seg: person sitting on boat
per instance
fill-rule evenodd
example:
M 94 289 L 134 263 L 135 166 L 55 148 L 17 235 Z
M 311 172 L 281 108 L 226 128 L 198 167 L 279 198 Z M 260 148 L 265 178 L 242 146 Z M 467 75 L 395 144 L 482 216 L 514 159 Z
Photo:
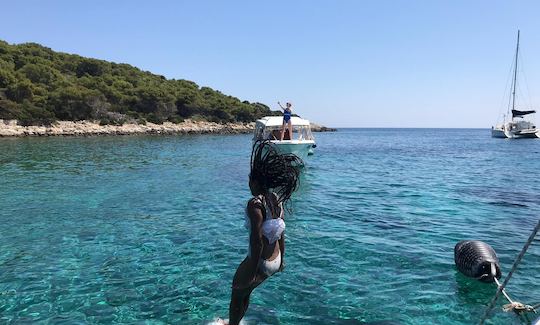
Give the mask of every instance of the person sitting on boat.
M 289 201 L 293 192 L 297 189 L 300 171 L 298 166 L 302 164 L 302 160 L 293 154 L 280 154 L 272 143 L 268 140 L 256 142 L 253 147 L 251 157 L 251 170 L 249 176 L 249 187 L 253 196 L 248 202 L 246 209 L 245 226 L 249 232 L 249 242 L 248 255 L 238 267 L 233 279 L 228 325 L 237 325 L 246 313 L 252 291 L 270 276 L 284 268 L 284 255 L 285 251 L 284 234 L 285 227 L 283 206 Z
M 290 139 L 292 139 L 292 125 L 291 121 L 292 109 L 292 104 L 289 102 L 286 103 L 286 107 L 283 107 L 279 101 L 278 100 L 278 104 L 284 112 L 283 117 L 283 122 L 280 139 L 281 141 L 284 139 L 285 129 L 288 128 L 289 134 Z

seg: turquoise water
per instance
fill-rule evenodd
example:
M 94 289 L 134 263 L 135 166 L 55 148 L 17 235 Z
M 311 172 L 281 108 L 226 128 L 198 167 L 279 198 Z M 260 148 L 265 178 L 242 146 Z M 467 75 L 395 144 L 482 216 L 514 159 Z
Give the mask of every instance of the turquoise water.
M 216 317 L 227 317 L 231 277 L 247 251 L 247 234 L 243 226 L 243 209 L 249 197 L 247 182 L 250 135 L 229 136 L 133 136 L 119 137 L 0 139 L 0 323 L 140 323 L 205 324 Z M 470 280 L 457 273 L 453 260 L 453 246 L 461 239 L 481 239 L 492 245 L 500 257 L 503 274 L 507 273 L 540 216 L 540 140 L 509 141 L 490 138 L 489 130 L 342 129 L 338 132 L 317 134 L 317 153 L 310 157 L 292 206 L 293 214 L 287 216 L 286 269 L 255 290 L 246 319 L 246 324 L 360 324 L 373 321 L 393 320 L 403 324 L 472 324 L 479 320 L 496 287 Z M 540 240 L 538 236 L 508 286 L 509 294 L 526 303 L 540 302 Z M 498 306 L 491 318 L 491 324 L 527 324 L 512 314 L 504 314 Z

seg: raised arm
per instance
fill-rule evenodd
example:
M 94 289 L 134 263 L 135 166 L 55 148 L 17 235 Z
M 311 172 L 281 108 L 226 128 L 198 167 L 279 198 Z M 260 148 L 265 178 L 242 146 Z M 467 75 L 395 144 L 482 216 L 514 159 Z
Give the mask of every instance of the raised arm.
M 278 105 L 280 106 L 282 110 L 285 110 L 285 106 L 284 108 L 278 100 Z

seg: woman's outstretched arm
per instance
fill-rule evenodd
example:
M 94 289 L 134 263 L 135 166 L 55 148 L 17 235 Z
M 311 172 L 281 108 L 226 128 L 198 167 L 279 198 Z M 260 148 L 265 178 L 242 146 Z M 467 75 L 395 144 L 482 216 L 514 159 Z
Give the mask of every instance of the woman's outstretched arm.
M 279 240 L 280 250 L 281 254 L 281 258 L 280 271 L 283 271 L 285 264 L 284 265 L 285 247 L 285 242 L 284 240 L 285 236 L 285 232 L 283 232 L 280 239 Z
M 281 255 L 281 258 L 280 271 L 282 271 L 285 265 L 284 263 L 285 247 L 285 231 L 283 231 L 282 235 L 278 241 Z M 281 204 L 277 204 L 279 208 L 278 212 L 277 212 L 280 218 L 284 219 L 284 214 L 283 205 Z M 278 197 L 276 193 L 273 193 L 273 196 L 274 202 L 279 202 Z

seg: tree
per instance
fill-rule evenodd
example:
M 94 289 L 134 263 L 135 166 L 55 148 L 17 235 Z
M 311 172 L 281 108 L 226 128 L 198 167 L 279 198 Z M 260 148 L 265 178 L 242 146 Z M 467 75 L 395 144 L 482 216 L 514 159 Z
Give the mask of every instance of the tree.
M 55 72 L 49 67 L 45 65 L 39 64 L 35 64 L 31 63 L 27 64 L 17 71 L 23 74 L 33 83 L 40 83 L 46 85 L 53 83 L 56 79 Z
M 19 119 L 21 116 L 22 110 L 21 105 L 17 103 L 10 100 L 4 99 L 0 99 L 0 119 Z
M 93 59 L 83 59 L 78 65 L 76 69 L 76 73 L 78 77 L 81 77 L 87 74 L 90 76 L 101 76 L 103 73 L 105 69 L 105 64 L 97 60 Z
M 16 79 L 13 73 L 7 69 L 3 68 L 0 65 L 0 88 L 4 88 L 15 83 L 16 81 Z
M 16 102 L 22 103 L 24 99 L 25 100 L 31 100 L 33 96 L 33 89 L 32 91 L 33 86 L 31 82 L 27 80 L 21 80 L 23 81 L 18 81 L 14 83 L 9 84 L 6 90 L 6 94 L 8 98 Z
M 70 87 L 60 89 L 51 94 L 50 105 L 56 117 L 62 120 L 72 120 L 74 121 L 88 119 L 92 117 L 93 107 L 91 104 L 94 97 L 99 97 L 101 93 L 84 88 Z
M 46 111 L 60 119 L 71 120 L 103 118 L 112 119 L 133 118 L 160 121 L 166 120 L 177 121 L 188 117 L 222 122 L 229 121 L 238 121 L 247 122 L 272 112 L 267 106 L 257 103 L 252 104 L 208 87 L 201 87 L 189 80 L 168 80 L 163 76 L 150 73 L 126 64 L 120 64 L 63 53 L 59 53 L 35 43 L 12 45 L 0 40 L 0 118 L 17 116 L 26 118 L 29 122 L 33 116 L 41 118 Z
M 18 125 L 49 125 L 55 121 L 55 114 L 46 109 L 38 107 L 34 105 L 30 102 L 25 100 L 22 105 L 22 112 L 18 118 Z

